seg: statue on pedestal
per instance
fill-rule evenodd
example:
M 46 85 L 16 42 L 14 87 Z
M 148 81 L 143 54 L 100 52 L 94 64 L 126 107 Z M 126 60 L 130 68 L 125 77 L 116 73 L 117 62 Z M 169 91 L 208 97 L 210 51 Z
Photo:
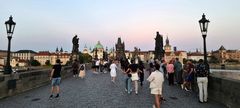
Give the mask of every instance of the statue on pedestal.
M 73 47 L 72 50 L 72 55 L 71 60 L 76 60 L 74 59 L 79 60 L 79 55 L 78 57 L 79 49 L 79 37 L 78 39 L 77 35 L 75 35 L 72 40 Z
M 78 47 L 79 49 L 79 37 L 78 39 L 77 35 L 75 35 L 72 40 L 73 46 L 72 53 L 73 53 L 77 54 L 79 51 Z

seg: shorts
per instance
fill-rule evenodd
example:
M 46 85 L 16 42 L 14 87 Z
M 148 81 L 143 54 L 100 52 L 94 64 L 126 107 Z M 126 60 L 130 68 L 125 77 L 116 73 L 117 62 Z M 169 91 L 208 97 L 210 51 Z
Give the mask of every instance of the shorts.
M 57 77 L 59 78 L 52 78 L 52 86 L 59 86 L 61 81 L 61 77 Z
M 139 80 L 138 73 L 133 73 L 131 74 L 132 76 L 131 77 L 132 81 L 136 81 Z
M 162 89 L 160 88 L 151 88 L 151 94 L 155 94 L 162 95 Z
M 185 80 L 189 82 L 193 81 L 193 76 L 192 75 L 188 75 Z

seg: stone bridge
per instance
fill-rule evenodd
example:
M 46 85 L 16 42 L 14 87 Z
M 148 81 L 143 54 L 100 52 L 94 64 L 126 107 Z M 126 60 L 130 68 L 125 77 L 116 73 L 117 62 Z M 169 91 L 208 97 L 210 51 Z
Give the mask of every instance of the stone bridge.
M 16 95 L 1 99 L 0 102 L 0 107 L 3 108 L 152 108 L 153 102 L 153 97 L 150 93 L 149 84 L 145 81 L 143 86 L 139 88 L 139 94 L 135 95 L 134 93 L 130 94 L 126 94 L 124 87 L 124 75 L 120 72 L 117 73 L 117 79 L 115 84 L 111 82 L 109 73 L 104 73 L 94 74 L 90 69 L 86 73 L 86 79 L 75 78 L 70 76 L 62 80 L 60 97 L 58 98 L 49 99 L 50 91 L 50 84 L 48 83 L 45 85 Z M 162 104 L 162 108 L 226 108 L 224 105 L 213 100 L 209 99 L 208 103 L 199 103 L 198 98 L 196 92 L 188 92 L 180 89 L 180 87 L 176 85 L 174 86 L 168 86 L 165 80 L 163 91 L 163 95 L 166 100 Z M 145 78 L 149 75 L 145 74 Z

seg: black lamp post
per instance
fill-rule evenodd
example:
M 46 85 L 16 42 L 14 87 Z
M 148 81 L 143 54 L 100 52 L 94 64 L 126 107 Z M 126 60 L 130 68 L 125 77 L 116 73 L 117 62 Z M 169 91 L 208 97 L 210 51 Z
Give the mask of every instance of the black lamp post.
M 199 20 L 199 23 L 202 35 L 203 39 L 204 49 L 204 63 L 207 64 L 208 63 L 207 60 L 207 56 L 206 43 L 206 39 L 207 35 L 208 23 L 211 22 L 207 19 L 206 18 L 203 12 L 202 19 Z
M 5 22 L 7 32 L 8 44 L 7 60 L 7 61 L 6 65 L 4 69 L 4 71 L 5 69 L 4 74 L 11 74 L 12 70 L 12 68 L 10 64 L 10 55 L 11 41 L 14 30 L 16 24 L 13 20 L 13 18 L 14 17 L 10 16 L 8 21 Z

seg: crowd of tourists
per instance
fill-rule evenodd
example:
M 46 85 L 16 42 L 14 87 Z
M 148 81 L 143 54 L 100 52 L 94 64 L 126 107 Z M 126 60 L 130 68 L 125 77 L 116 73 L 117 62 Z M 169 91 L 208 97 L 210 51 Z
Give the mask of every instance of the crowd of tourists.
M 202 102 L 207 102 L 207 86 L 208 82 L 209 66 L 203 62 L 201 58 L 197 64 L 193 64 L 191 60 L 185 61 L 183 65 L 177 57 L 167 62 L 164 60 L 159 61 L 158 59 L 154 60 L 152 59 L 148 61 L 149 67 L 148 69 L 145 69 L 144 62 L 139 59 L 121 59 L 120 61 L 116 60 L 104 60 L 100 59 L 93 60 L 92 65 L 92 69 L 94 74 L 103 73 L 110 73 L 111 80 L 115 85 L 116 78 L 119 71 L 125 74 L 125 89 L 126 93 L 131 94 L 133 91 L 133 87 L 136 95 L 138 95 L 139 91 L 139 82 L 141 87 L 143 85 L 144 77 L 144 73 L 149 72 L 149 76 L 147 80 L 150 84 L 151 94 L 154 95 L 154 99 L 155 99 L 153 107 L 160 108 L 161 101 L 166 99 L 164 99 L 162 93 L 163 84 L 164 80 L 168 80 L 168 86 L 178 86 L 182 89 L 186 91 L 192 91 L 192 85 L 195 80 L 198 84 L 199 98 L 199 102 L 204 103 Z M 54 94 L 56 94 L 55 98 L 59 97 L 59 93 L 60 89 L 59 87 L 61 79 L 61 61 L 58 59 L 53 67 L 50 75 L 50 79 L 52 82 L 51 93 L 50 98 L 52 98 Z M 84 78 L 85 76 L 85 64 L 81 64 L 76 60 L 73 61 L 72 66 L 73 77 L 77 77 Z
M 150 69 L 149 70 L 150 74 L 155 70 L 157 70 L 155 65 L 160 65 L 160 67 L 159 71 L 163 73 L 164 77 L 164 78 L 168 80 L 168 85 L 170 86 L 179 85 L 181 88 L 182 89 L 186 91 L 192 91 L 194 85 L 192 85 L 197 83 L 198 87 L 199 95 L 199 102 L 202 103 L 207 102 L 207 91 L 208 81 L 209 69 L 209 65 L 206 63 L 201 59 L 196 63 L 192 63 L 192 60 L 187 60 L 182 64 L 179 60 L 178 58 L 173 58 L 173 59 L 168 62 L 167 62 L 164 60 L 158 61 L 160 60 L 151 60 L 149 61 L 149 65 Z

